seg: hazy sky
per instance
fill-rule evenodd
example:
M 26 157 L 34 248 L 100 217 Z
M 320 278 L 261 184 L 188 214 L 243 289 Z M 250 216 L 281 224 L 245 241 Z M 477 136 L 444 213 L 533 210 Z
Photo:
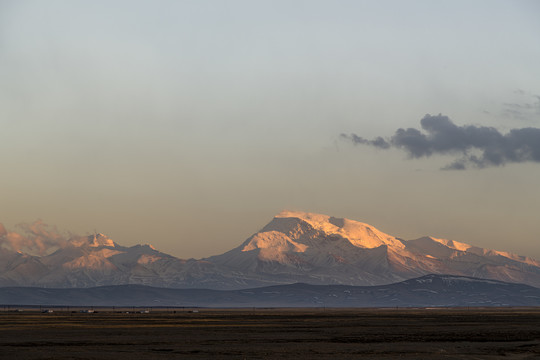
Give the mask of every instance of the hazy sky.
M 540 258 L 540 118 L 540 1 L 384 1 L 251 1 L 80 1 L 0 0 L 0 221 L 7 229 L 39 219 L 66 231 L 82 234 L 103 232 L 122 245 L 147 243 L 181 258 L 210 256 L 235 247 L 283 209 L 317 212 L 366 222 L 405 240 L 430 235 Z

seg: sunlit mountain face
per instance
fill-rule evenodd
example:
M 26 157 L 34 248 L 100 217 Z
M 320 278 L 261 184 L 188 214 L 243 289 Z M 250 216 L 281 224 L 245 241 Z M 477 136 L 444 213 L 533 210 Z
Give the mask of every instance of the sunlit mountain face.
M 442 274 L 464 276 L 526 284 L 540 287 L 540 263 L 530 258 L 505 252 L 486 249 L 450 240 L 427 237 L 411 240 L 404 240 L 385 233 L 370 225 L 352 220 L 311 213 L 283 211 L 265 226 L 237 247 L 220 255 L 198 260 L 185 260 L 160 252 L 150 245 L 123 247 L 102 234 L 76 238 L 58 245 L 53 252 L 37 255 L 4 246 L 0 248 L 0 286 L 31 286 L 63 288 L 134 284 L 179 288 L 237 289 L 252 287 L 295 283 L 299 282 L 318 285 L 338 284 L 363 286 L 389 284 L 429 274 Z

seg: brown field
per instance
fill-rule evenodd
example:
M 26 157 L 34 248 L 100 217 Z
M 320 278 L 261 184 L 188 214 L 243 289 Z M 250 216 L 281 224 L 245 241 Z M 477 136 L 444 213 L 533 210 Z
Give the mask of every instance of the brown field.
M 92 314 L 74 313 L 70 311 L 59 311 L 52 313 L 41 313 L 37 311 L 11 312 L 0 312 L 0 358 L 21 360 L 30 359 L 167 359 L 171 358 L 202 359 L 347 359 L 355 358 L 402 359 L 540 359 L 540 309 L 419 309 L 415 310 L 379 309 L 285 309 L 219 310 L 201 309 L 197 314 L 186 310 L 168 311 L 154 311 L 149 314 L 102 311 Z

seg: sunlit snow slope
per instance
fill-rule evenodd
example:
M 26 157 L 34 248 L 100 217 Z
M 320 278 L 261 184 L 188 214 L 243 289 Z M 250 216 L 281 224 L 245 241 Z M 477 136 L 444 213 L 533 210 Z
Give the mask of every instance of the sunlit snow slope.
M 39 256 L 13 251 L 0 245 L 0 286 L 85 287 L 104 285 L 137 284 L 165 287 L 185 288 L 238 289 L 251 287 L 300 282 L 314 284 L 376 285 L 392 283 L 428 274 L 458 275 L 520 283 L 540 287 L 540 263 L 529 258 L 505 252 L 485 249 L 454 241 L 427 237 L 406 241 L 384 233 L 370 225 L 356 221 L 312 213 L 283 211 L 272 219 L 269 223 L 239 246 L 223 254 L 199 260 L 184 260 L 159 252 L 150 245 L 120 246 L 101 233 L 72 239 L 50 254 Z
M 501 280 L 540 286 L 540 263 L 532 259 L 513 254 L 480 248 L 454 241 L 425 237 L 415 240 L 405 241 L 384 233 L 370 225 L 352 220 L 331 217 L 326 215 L 301 212 L 284 211 L 276 216 L 268 225 L 248 239 L 240 246 L 224 254 L 208 258 L 211 262 L 236 273 L 238 278 L 257 279 L 266 283 L 304 282 L 318 284 L 374 285 L 403 280 L 430 273 L 462 275 Z

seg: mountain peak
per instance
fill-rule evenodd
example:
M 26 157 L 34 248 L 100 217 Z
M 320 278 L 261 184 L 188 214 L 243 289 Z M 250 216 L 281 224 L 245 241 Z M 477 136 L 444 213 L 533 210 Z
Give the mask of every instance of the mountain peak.
M 347 219 L 341 218 L 337 218 L 330 216 L 322 214 L 305 212 L 299 211 L 294 211 L 284 210 L 275 216 L 275 218 L 297 218 L 304 221 L 309 223 L 316 228 L 326 227 L 324 225 L 330 224 L 334 227 L 343 228 L 346 222 L 350 222 L 352 221 Z M 355 221 L 354 221 L 356 223 L 360 223 Z
M 96 233 L 98 234 L 90 235 L 88 237 L 88 242 L 91 247 L 97 247 L 102 246 L 115 247 L 115 245 L 113 241 L 105 235 L 101 233 Z
M 326 215 L 299 211 L 294 211 L 284 210 L 275 216 L 275 218 L 297 218 L 308 221 L 325 222 L 326 220 L 327 222 L 330 217 Z
M 404 244 L 396 238 L 383 232 L 368 224 L 344 218 L 338 218 L 321 214 L 296 211 L 291 211 L 285 210 L 276 215 L 274 219 L 295 218 L 299 219 L 307 223 L 317 230 L 330 235 L 338 235 L 349 240 L 354 246 L 362 248 L 374 248 L 383 245 L 388 245 L 397 248 L 404 248 Z

